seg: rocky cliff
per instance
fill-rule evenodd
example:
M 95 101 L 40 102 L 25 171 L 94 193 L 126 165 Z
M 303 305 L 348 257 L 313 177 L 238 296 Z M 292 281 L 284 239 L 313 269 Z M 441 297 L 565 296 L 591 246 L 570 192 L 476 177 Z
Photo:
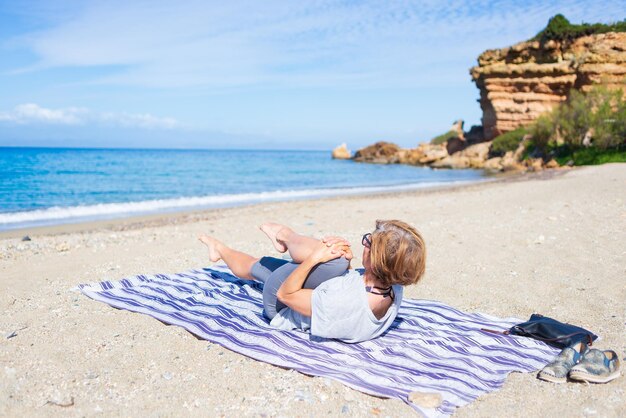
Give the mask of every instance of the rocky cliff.
M 470 70 L 472 77 L 480 91 L 480 103 L 483 113 L 482 122 L 485 141 L 491 139 L 498 135 L 534 121 L 540 114 L 551 109 L 568 97 L 569 91 L 573 88 L 585 90 L 594 84 L 601 83 L 611 87 L 624 87 L 626 83 L 626 32 L 590 35 L 566 42 L 550 40 L 546 42 L 534 41 L 522 42 L 507 48 L 488 50 L 479 56 L 477 65 Z

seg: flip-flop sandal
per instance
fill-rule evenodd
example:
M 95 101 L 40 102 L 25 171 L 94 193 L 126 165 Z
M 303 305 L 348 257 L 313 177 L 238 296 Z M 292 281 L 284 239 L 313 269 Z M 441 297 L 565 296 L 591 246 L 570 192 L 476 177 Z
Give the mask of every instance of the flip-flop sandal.
M 586 343 L 580 342 L 572 346 L 564 348 L 555 359 L 540 371 L 537 377 L 540 379 L 554 383 L 565 383 L 567 380 L 568 373 L 581 359 L 583 355 L 587 350 Z
M 593 349 L 585 353 L 580 363 L 576 365 L 570 370 L 569 377 L 574 380 L 595 383 L 607 383 L 615 379 L 620 376 L 620 363 L 616 352 L 609 350 L 604 351 Z

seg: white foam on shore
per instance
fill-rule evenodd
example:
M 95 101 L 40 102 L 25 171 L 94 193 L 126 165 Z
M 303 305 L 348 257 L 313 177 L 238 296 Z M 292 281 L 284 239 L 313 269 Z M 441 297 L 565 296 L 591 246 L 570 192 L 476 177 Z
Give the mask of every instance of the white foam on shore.
M 407 191 L 451 185 L 456 185 L 486 181 L 482 180 L 467 180 L 451 182 L 430 182 L 400 185 L 367 187 L 315 189 L 219 195 L 196 197 L 186 197 L 122 203 L 111 203 L 65 207 L 54 207 L 38 210 L 4 213 L 0 213 L 0 230 L 4 230 L 96 220 L 120 218 L 131 216 L 199 209 L 219 208 L 266 202 L 296 200 L 335 196 L 358 195 L 384 192 Z

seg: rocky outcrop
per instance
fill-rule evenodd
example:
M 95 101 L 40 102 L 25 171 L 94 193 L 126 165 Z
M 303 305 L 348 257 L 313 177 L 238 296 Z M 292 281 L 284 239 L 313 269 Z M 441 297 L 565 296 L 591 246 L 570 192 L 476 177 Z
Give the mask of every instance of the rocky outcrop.
M 401 150 L 399 146 L 395 144 L 381 141 L 357 151 L 354 156 L 354 160 L 358 162 L 364 162 L 382 164 L 391 164 L 399 162 L 399 151 Z
M 432 139 L 430 144 L 422 144 L 412 149 L 402 149 L 394 144 L 381 142 L 365 148 L 355 154 L 355 161 L 382 163 L 397 163 L 429 166 L 435 168 L 473 168 L 491 171 L 536 171 L 559 166 L 558 162 L 536 150 L 528 153 L 528 137 L 524 137 L 516 150 L 503 153 L 502 145 L 491 151 L 491 140 L 501 134 L 532 123 L 543 113 L 549 111 L 568 98 L 572 89 L 588 91 L 596 84 L 603 84 L 609 88 L 626 90 L 626 32 L 612 32 L 573 38 L 560 36 L 558 41 L 542 35 L 540 40 L 522 42 L 510 47 L 485 51 L 478 59 L 478 66 L 471 68 L 471 75 L 480 91 L 480 104 L 483 111 L 482 126 L 474 126 L 467 132 L 463 132 L 463 120 L 456 121 L 449 131 Z M 589 131 L 582 143 L 588 147 L 592 142 L 593 132 Z M 561 27 L 556 15 L 548 24 L 548 28 Z
M 383 164 L 404 164 L 422 166 L 428 166 L 439 169 L 483 169 L 490 172 L 529 171 L 539 171 L 545 168 L 558 168 L 559 164 L 555 160 L 545 161 L 541 158 L 532 157 L 522 160 L 525 143 L 523 140 L 516 152 L 510 151 L 503 156 L 491 158 L 489 154 L 492 141 L 470 145 L 459 151 L 450 154 L 447 150 L 446 144 L 435 144 L 425 143 L 419 144 L 416 148 L 404 149 L 394 144 L 386 142 L 379 142 L 356 152 L 354 160 L 358 162 L 363 162 Z
M 483 129 L 482 125 L 473 125 L 469 131 L 464 133 L 465 141 L 470 145 L 482 142 L 486 141 L 485 140 Z
M 480 91 L 480 103 L 483 113 L 482 122 L 484 139 L 489 140 L 500 134 L 530 123 L 540 115 L 567 99 L 569 93 L 572 88 L 586 90 L 594 84 L 602 83 L 611 88 L 624 88 L 626 84 L 626 33 L 606 33 L 586 36 L 568 42 L 548 41 L 544 43 L 537 41 L 522 42 L 507 48 L 488 50 L 479 56 L 477 65 L 470 70 L 471 75 Z
M 338 146 L 334 149 L 333 150 L 331 155 L 333 159 L 349 159 L 351 158 L 351 154 L 350 150 L 347 149 L 347 147 L 346 143 L 342 143 L 342 144 Z
M 486 142 L 469 146 L 460 151 L 451 154 L 446 157 L 431 164 L 431 167 L 436 168 L 463 169 L 466 168 L 476 168 L 478 169 L 483 168 L 488 156 L 491 142 Z

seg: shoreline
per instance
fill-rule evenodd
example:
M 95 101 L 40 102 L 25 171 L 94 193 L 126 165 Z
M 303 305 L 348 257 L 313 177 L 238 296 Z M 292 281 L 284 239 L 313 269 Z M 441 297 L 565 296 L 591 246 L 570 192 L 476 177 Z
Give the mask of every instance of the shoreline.
M 538 173 L 527 172 L 523 173 L 518 172 L 494 174 L 482 180 L 422 187 L 417 187 L 413 189 L 387 191 L 382 189 L 377 191 L 350 194 L 304 198 L 295 198 L 283 200 L 236 204 L 231 206 L 193 209 L 186 209 L 146 214 L 140 214 L 104 219 L 97 219 L 38 226 L 31 226 L 4 230 L 0 230 L 0 240 L 45 235 L 59 235 L 67 233 L 83 233 L 101 229 L 113 231 L 134 230 L 149 226 L 153 227 L 171 224 L 194 222 L 199 220 L 208 213 L 226 211 L 231 209 L 247 207 L 263 207 L 263 205 L 296 202 L 307 202 L 348 199 L 357 199 L 365 197 L 377 197 L 391 195 L 416 195 L 451 191 L 484 185 L 532 179 L 547 179 L 565 174 L 568 170 L 546 170 Z
M 376 398 L 351 389 L 331 379 L 315 378 L 259 362 L 199 339 L 178 326 L 168 326 L 148 316 L 113 308 L 72 291 L 77 285 L 144 274 L 175 273 L 210 265 L 205 247 L 197 241 L 197 234 L 205 231 L 237 249 L 255 256 L 278 254 L 257 226 L 265 220 L 278 220 L 310 236 L 342 235 L 355 246 L 354 269 L 361 266 L 361 234 L 372 230 L 376 219 L 400 219 L 415 225 L 426 239 L 428 251 L 426 274 L 417 285 L 405 288 L 405 298 L 436 300 L 463 311 L 524 320 L 534 312 L 589 329 L 602 337 L 593 348 L 615 350 L 621 359 L 626 356 L 626 288 L 624 281 L 626 229 L 626 164 L 610 164 L 562 171 L 527 174 L 484 183 L 435 190 L 269 203 L 232 208 L 74 226 L 59 226 L 52 230 L 31 230 L 33 241 L 22 242 L 19 237 L 0 239 L 0 336 L 0 416 L 70 415 L 142 415 L 279 416 L 339 415 L 354 416 L 416 416 L 413 410 L 402 401 Z M 454 417 L 509 416 L 513 417 L 591 415 L 621 418 L 626 412 L 626 377 L 601 385 L 567 384 L 558 385 L 538 380 L 535 373 L 510 374 L 503 387 L 456 411 Z
M 223 151 L 182 154 L 175 150 L 156 155 L 152 150 L 139 150 L 136 155 L 114 150 L 109 154 L 101 154 L 96 150 L 83 155 L 77 150 L 55 150 L 45 152 L 25 153 L 19 152 L 2 155 L 0 162 L 7 167 L 9 177 L 0 202 L 0 230 L 9 230 L 114 219 L 136 216 L 230 207 L 267 202 L 374 193 L 380 190 L 416 189 L 450 183 L 481 180 L 486 177 L 484 172 L 475 170 L 439 171 L 421 167 L 366 165 L 330 159 L 327 152 L 263 152 L 251 150 L 231 154 Z

